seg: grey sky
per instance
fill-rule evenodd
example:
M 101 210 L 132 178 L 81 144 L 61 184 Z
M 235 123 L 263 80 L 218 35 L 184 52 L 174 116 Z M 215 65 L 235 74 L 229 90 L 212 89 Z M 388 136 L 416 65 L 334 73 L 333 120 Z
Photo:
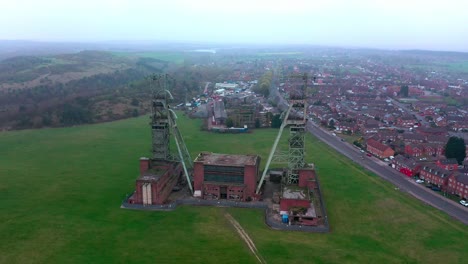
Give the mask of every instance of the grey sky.
M 72 41 L 135 40 L 153 40 L 213 42 L 308 44 L 386 48 L 411 48 L 468 51 L 468 0 L 446 0 L 442 1 L 418 0 L 288 0 L 281 1 L 269 0 L 220 0 L 216 1 L 200 0 L 196 1 L 180 0 L 72 0 L 0 0 L 0 39 L 14 39 Z

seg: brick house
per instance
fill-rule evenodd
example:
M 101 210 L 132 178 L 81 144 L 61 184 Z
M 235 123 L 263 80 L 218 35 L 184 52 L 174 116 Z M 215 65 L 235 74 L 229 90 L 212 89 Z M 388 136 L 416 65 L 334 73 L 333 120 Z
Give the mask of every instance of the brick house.
M 377 135 L 376 135 L 380 141 L 391 141 L 393 142 L 397 140 L 397 132 L 394 130 L 382 130 L 378 131 Z
M 398 117 L 396 123 L 398 126 L 407 127 L 412 127 L 416 121 L 413 116 L 409 115 L 403 115 L 405 116 Z
M 430 135 L 428 136 L 427 137 L 427 142 L 430 143 L 444 144 L 444 145 L 446 144 L 448 140 L 447 137 L 444 136 Z
M 425 180 L 426 182 L 434 184 L 443 189 L 446 189 L 448 179 L 452 172 L 439 167 L 437 165 L 433 164 L 429 164 L 422 167 L 420 173 L 420 178 Z
M 379 142 L 372 138 L 366 141 L 367 148 L 367 151 L 371 153 L 380 158 L 387 158 L 394 155 L 394 150 L 388 146 Z
M 364 124 L 361 126 L 361 130 L 363 134 L 377 133 L 379 129 L 379 125 L 377 124 Z
M 402 140 L 406 143 L 423 143 L 425 140 L 425 136 L 417 134 L 411 133 L 403 133 L 401 136 Z
M 447 159 L 437 160 L 436 164 L 437 166 L 446 170 L 453 170 L 457 169 L 458 163 L 456 159 L 452 158 L 451 159 Z
M 424 154 L 430 156 L 442 156 L 444 152 L 444 147 L 443 145 L 434 143 L 435 144 L 433 144 L 428 143 L 423 145 L 424 150 Z
M 353 122 L 349 122 L 343 121 L 344 122 L 339 122 L 339 124 L 335 125 L 337 131 L 348 131 L 352 133 L 353 135 L 358 129 L 358 128 L 357 124 Z
M 452 126 L 452 130 L 457 131 L 467 130 L 468 128 L 468 121 L 465 120 L 465 121 L 458 122 L 453 124 Z
M 446 136 L 448 133 L 447 129 L 444 127 L 420 127 L 415 131 L 418 133 L 425 136 L 433 135 L 442 136 Z
M 409 177 L 415 176 L 419 173 L 421 168 L 421 164 L 417 163 L 414 159 L 410 158 L 406 158 L 401 155 L 397 155 L 392 161 L 392 167 L 398 171 Z
M 449 177 L 448 182 L 447 191 L 453 194 L 455 194 L 459 196 L 463 199 L 468 199 L 468 175 L 462 174 L 453 174 Z
M 405 145 L 405 154 L 415 157 L 419 157 L 424 155 L 424 149 L 423 145 L 419 144 L 407 144 L 409 145 Z

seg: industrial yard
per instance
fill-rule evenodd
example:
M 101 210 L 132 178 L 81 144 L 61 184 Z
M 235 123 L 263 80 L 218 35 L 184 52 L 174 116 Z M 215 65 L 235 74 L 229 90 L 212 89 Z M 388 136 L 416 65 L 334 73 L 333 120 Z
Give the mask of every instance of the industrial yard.
M 305 113 L 307 108 L 306 90 L 308 79 L 306 74 L 300 76 L 303 81 L 293 92 L 289 101 L 290 103 L 282 118 L 282 123 L 272 144 L 268 158 L 262 172 L 260 170 L 261 157 L 256 154 L 226 154 L 203 151 L 193 160 L 178 127 L 177 114 L 169 106 L 173 98 L 169 84 L 172 79 L 167 75 L 151 75 L 151 85 L 156 88 L 152 91 L 150 123 L 151 133 L 151 156 L 140 158 L 140 175 L 136 181 L 135 191 L 125 198 L 121 207 L 126 209 L 147 210 L 174 210 L 179 204 L 198 205 L 230 206 L 265 209 L 267 225 L 274 229 L 293 231 L 322 232 L 329 232 L 330 228 L 317 174 L 314 163 L 307 163 L 305 156 L 306 152 L 305 141 L 307 117 L 297 113 Z M 225 87 L 215 90 L 216 94 L 208 99 L 214 100 L 214 112 L 223 112 L 214 115 L 213 124 L 218 123 L 220 115 L 223 123 L 226 117 L 223 99 L 219 97 L 218 90 L 224 92 L 228 89 L 237 89 L 237 84 L 227 84 L 217 83 L 215 87 Z M 285 129 L 289 130 L 286 147 L 279 144 Z M 253 126 L 253 119 L 243 118 L 245 129 Z M 283 164 L 279 171 L 270 171 L 270 164 Z M 191 104 L 201 105 L 206 99 L 198 99 Z M 175 143 L 177 151 L 171 151 L 171 143 Z M 173 195 L 174 191 L 183 193 Z M 208 95 L 206 87 L 204 96 Z M 223 107 L 216 109 L 218 104 Z M 190 114 L 188 110 L 183 115 Z M 240 89 L 232 92 L 239 93 Z
M 119 206 L 126 193 L 133 192 L 138 171 L 138 157 L 147 155 L 149 135 L 148 116 L 116 122 L 67 128 L 7 132 L 0 135 L 0 172 L 1 206 L 4 213 L 0 215 L 0 247 L 2 263 L 53 262 L 65 262 L 188 263 L 258 263 L 256 259 L 224 215 L 227 211 L 239 223 L 255 244 L 259 254 L 269 263 L 312 262 L 341 263 L 345 262 L 382 263 L 418 262 L 427 263 L 462 263 L 467 257 L 465 241 L 467 234 L 466 227 L 443 213 L 403 193 L 396 191 L 392 185 L 368 173 L 311 136 L 306 136 L 307 159 L 313 160 L 318 171 L 332 229 L 329 234 L 275 231 L 265 225 L 263 210 L 253 209 L 181 206 L 170 212 L 121 210 Z M 211 152 L 239 154 L 258 153 L 265 161 L 278 129 L 262 129 L 250 134 L 213 134 L 198 130 L 202 121 L 179 116 L 178 123 L 193 157 L 210 146 Z

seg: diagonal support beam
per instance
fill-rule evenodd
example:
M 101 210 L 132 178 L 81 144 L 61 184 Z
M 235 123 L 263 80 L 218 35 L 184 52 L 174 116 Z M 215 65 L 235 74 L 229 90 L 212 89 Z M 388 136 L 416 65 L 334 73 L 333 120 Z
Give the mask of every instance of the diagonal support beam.
M 172 131 L 174 135 L 175 140 L 178 151 L 179 157 L 183 167 L 184 173 L 186 177 L 189 188 L 191 193 L 193 194 L 193 188 L 191 183 L 190 176 L 187 169 L 186 161 L 188 158 L 189 162 L 188 160 L 189 166 L 190 164 L 193 169 L 193 165 L 186 147 L 185 143 L 184 143 L 177 126 L 176 119 L 177 117 L 175 113 L 171 110 L 169 110 L 171 113 L 169 120 L 171 124 Z M 184 158 L 184 154 L 183 151 L 186 152 Z
M 276 151 L 277 146 L 279 142 L 284 129 L 288 124 L 287 123 L 288 117 L 293 105 L 291 104 L 290 104 L 286 113 L 284 117 L 277 136 L 274 143 L 269 155 L 267 162 L 263 171 L 262 176 L 256 190 L 256 194 L 260 194 L 259 193 L 262 186 L 267 172 L 269 168 L 271 162 Z

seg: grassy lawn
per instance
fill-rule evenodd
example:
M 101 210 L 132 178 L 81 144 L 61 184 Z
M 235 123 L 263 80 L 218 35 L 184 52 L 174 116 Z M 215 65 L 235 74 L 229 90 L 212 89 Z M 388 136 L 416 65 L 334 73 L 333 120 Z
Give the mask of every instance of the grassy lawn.
M 339 134 L 336 135 L 343 139 L 347 142 L 351 144 L 353 144 L 353 142 L 358 140 L 362 137 L 361 136 L 353 134 L 352 135 L 348 135 L 343 133 Z
M 255 263 L 255 259 L 222 214 L 228 210 L 252 237 L 261 255 L 270 263 L 463 263 L 468 257 L 468 228 L 438 211 L 398 191 L 374 175 L 367 173 L 311 136 L 307 136 L 308 160 L 317 164 L 332 230 L 331 234 L 316 234 L 272 231 L 264 225 L 262 210 L 183 206 L 172 212 L 146 212 L 119 209 L 122 198 L 133 190 L 138 171 L 138 157 L 148 155 L 150 148 L 150 134 L 147 116 L 110 123 L 57 129 L 30 130 L 0 133 L 0 223 L 0 263 Z M 258 130 L 251 134 L 210 134 L 199 131 L 201 120 L 191 120 L 179 115 L 179 125 L 193 158 L 201 151 L 232 153 L 259 153 L 264 164 L 277 130 Z

